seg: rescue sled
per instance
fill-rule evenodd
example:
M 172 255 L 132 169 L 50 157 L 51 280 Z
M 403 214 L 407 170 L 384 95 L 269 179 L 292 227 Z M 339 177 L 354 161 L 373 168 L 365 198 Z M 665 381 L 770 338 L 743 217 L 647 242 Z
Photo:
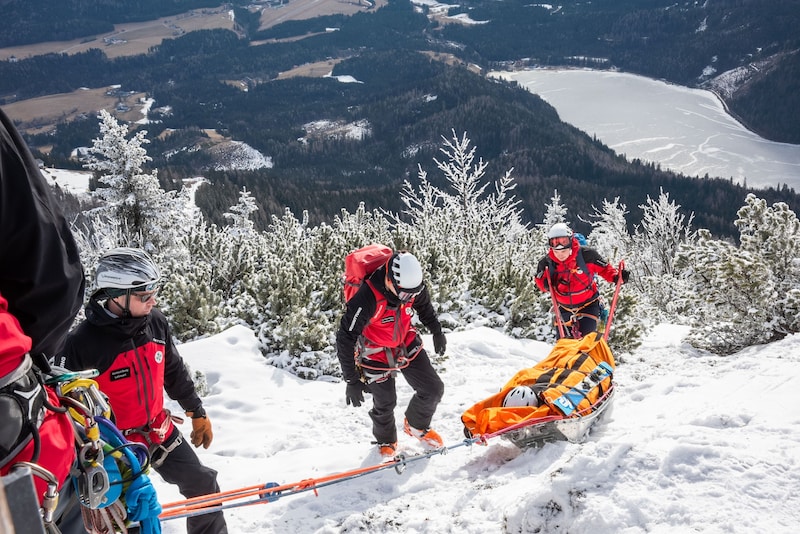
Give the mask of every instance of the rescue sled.
M 549 355 L 534 366 L 517 372 L 497 393 L 475 404 L 461 415 L 466 434 L 472 437 L 480 436 L 482 441 L 499 435 L 523 449 L 540 446 L 547 442 L 564 440 L 572 442 L 582 442 L 593 426 L 611 406 L 614 396 L 613 374 L 615 367 L 615 360 L 604 338 L 595 332 L 580 339 L 563 338 L 558 341 Z M 533 395 L 518 395 L 520 391 L 532 391 Z

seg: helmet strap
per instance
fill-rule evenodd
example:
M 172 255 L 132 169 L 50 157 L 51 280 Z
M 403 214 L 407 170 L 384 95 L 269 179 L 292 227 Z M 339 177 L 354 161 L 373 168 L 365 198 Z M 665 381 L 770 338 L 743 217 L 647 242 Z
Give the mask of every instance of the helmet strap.
M 125 294 L 125 303 L 124 307 L 122 306 L 115 300 L 113 298 L 109 299 L 109 302 L 113 302 L 114 305 L 121 310 L 122 314 L 116 314 L 123 318 L 130 318 L 131 314 L 129 306 L 131 294 L 131 290 L 127 290 Z

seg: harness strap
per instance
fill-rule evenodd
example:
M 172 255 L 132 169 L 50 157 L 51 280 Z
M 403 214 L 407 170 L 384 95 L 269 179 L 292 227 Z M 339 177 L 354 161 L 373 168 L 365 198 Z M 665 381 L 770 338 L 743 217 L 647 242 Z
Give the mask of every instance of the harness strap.
M 364 336 L 360 336 L 358 341 L 355 359 L 357 368 L 367 384 L 382 380 L 408 367 L 420 352 L 423 344 L 418 343 L 410 350 L 405 344 L 394 348 L 366 345 L 367 341 Z M 370 357 L 383 352 L 387 359 L 387 366 L 376 364 L 383 364 Z
M 559 307 L 569 312 L 574 316 L 578 314 L 581 310 L 589 306 L 599 300 L 599 295 L 598 295 L 588 301 L 577 307 L 572 308 L 559 303 Z M 596 317 L 596 316 L 589 314 L 582 314 L 583 316 Z
M 38 441 L 38 430 L 44 419 L 46 393 L 32 367 L 32 360 L 29 354 L 25 354 L 20 365 L 2 379 L 0 387 L 0 410 L 4 415 L 4 421 L 0 429 L 0 467 L 4 467 L 10 462 L 34 439 Z M 33 457 L 32 462 L 36 462 L 39 458 Z M 37 450 L 34 455 L 39 455 Z

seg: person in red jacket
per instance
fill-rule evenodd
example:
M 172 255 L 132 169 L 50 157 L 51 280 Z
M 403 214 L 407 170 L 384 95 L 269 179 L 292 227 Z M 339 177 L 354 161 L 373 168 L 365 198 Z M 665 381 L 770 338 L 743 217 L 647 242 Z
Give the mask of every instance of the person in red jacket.
M 0 110 L 0 475 L 6 476 L 19 462 L 32 462 L 42 471 L 34 471 L 34 486 L 41 506 L 49 481 L 41 477 L 45 473 L 52 475 L 49 482 L 59 491 L 58 508 L 47 512 L 64 533 L 85 532 L 76 495 L 70 482 L 69 472 L 76 458 L 72 425 L 69 415 L 55 410 L 61 409 L 53 389 L 40 383 L 37 371 L 50 371 L 48 359 L 58 352 L 83 300 L 84 278 L 77 247 L 68 225 L 29 149 L 7 115 Z
M 581 246 L 570 228 L 565 223 L 556 223 L 548 230 L 548 239 L 549 251 L 538 263 L 535 279 L 536 286 L 543 292 L 552 291 L 555 297 L 562 320 L 567 326 L 575 326 L 579 336 L 571 329 L 566 329 L 576 337 L 582 337 L 597 329 L 597 324 L 601 311 L 598 288 L 596 282 L 596 274 L 609 282 L 616 283 L 617 277 L 621 275 L 623 282 L 628 282 L 629 272 L 624 269 L 620 273 L 611 265 L 593 248 Z
M 60 365 L 72 370 L 96 369 L 101 373 L 95 380 L 108 398 L 115 417 L 115 423 L 128 440 L 147 444 L 151 455 L 151 464 L 166 482 L 176 484 L 183 495 L 188 498 L 219 492 L 216 471 L 203 465 L 180 431 L 173 423 L 173 417 L 164 406 L 164 391 L 181 406 L 192 421 L 191 441 L 194 446 L 208 448 L 213 438 L 212 427 L 189 373 L 173 342 L 171 330 L 163 313 L 155 307 L 161 276 L 158 268 L 148 254 L 140 249 L 121 247 L 106 252 L 98 261 L 95 278 L 95 288 L 85 309 L 86 317 L 69 335 L 58 360 Z M 188 534 L 227 534 L 224 514 L 220 511 L 187 518 Z
M 414 255 L 404 251 L 394 253 L 385 264 L 372 273 L 348 302 L 337 333 L 337 354 L 346 384 L 346 403 L 358 408 L 364 400 L 363 392 L 372 393 L 373 407 L 369 412 L 380 454 L 385 457 L 393 457 L 398 443 L 394 412 L 397 402 L 395 374 L 400 371 L 414 391 L 405 413 L 404 431 L 430 447 L 440 447 L 444 444 L 438 433 L 430 428 L 432 418 L 444 392 L 444 385 L 432 365 L 419 336 L 411 323 L 412 312 L 417 311 L 420 321 L 432 332 L 436 354 L 443 355 L 446 348 L 446 340 L 424 283 L 421 265 Z

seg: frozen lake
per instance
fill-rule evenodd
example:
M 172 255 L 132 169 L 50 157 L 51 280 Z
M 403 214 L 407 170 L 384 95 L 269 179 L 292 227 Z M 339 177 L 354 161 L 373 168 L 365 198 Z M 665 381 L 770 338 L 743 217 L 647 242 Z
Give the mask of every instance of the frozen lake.
M 800 192 L 800 145 L 768 141 L 751 132 L 729 115 L 717 97 L 712 92 L 679 86 L 631 74 L 604 71 L 535 69 L 515 72 L 491 72 L 491 76 L 513 80 L 545 100 L 557 110 L 561 119 L 598 138 L 606 145 L 629 158 L 661 163 L 661 167 L 690 176 L 731 178 L 750 187 L 761 187 L 787 185 Z

